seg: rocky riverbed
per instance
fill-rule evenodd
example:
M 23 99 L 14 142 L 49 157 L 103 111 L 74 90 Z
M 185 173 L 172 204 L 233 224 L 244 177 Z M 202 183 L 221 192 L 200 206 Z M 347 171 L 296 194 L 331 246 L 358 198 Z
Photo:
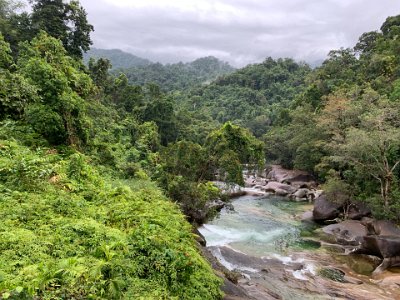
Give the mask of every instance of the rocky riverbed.
M 207 255 L 212 256 L 217 264 L 232 272 L 238 276 L 228 275 L 237 285 L 227 282 L 224 286 L 227 293 L 226 299 L 400 299 L 400 273 L 395 269 L 383 270 L 377 274 L 371 274 L 382 263 L 382 259 L 376 256 L 349 253 L 360 243 L 343 245 L 338 242 L 338 235 L 347 236 L 347 223 L 342 224 L 341 230 L 330 227 L 313 231 L 316 227 L 313 221 L 313 203 L 309 203 L 314 197 L 319 198 L 317 186 L 304 185 L 306 177 L 296 177 L 302 181 L 283 182 L 282 177 L 290 178 L 290 176 L 281 176 L 281 182 L 277 181 L 278 177 L 258 179 L 247 177 L 247 183 L 251 188 L 243 189 L 248 194 L 232 200 L 233 210 L 224 208 L 219 217 L 203 225 L 199 230 L 207 242 Z M 263 188 L 272 182 L 276 182 L 297 188 L 283 197 L 279 193 Z M 308 189 L 303 202 L 295 202 L 294 194 L 301 189 Z M 357 235 L 364 229 L 356 225 Z

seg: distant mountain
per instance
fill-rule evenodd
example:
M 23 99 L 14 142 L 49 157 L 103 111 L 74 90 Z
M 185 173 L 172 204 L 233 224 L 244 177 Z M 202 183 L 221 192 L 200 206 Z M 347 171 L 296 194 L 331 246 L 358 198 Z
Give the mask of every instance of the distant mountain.
M 114 69 L 128 68 L 140 66 L 147 66 L 153 63 L 149 60 L 145 59 L 123 51 L 118 49 L 102 49 L 92 48 L 86 53 L 85 53 L 83 58 L 86 65 L 91 57 L 96 59 L 103 58 L 109 59 Z
M 179 63 L 163 65 L 159 63 L 155 63 L 144 66 L 138 66 L 130 68 L 124 68 L 114 71 L 116 74 L 120 72 L 125 73 L 131 84 L 144 85 L 147 83 L 155 83 L 160 86 L 163 91 L 183 90 L 192 87 L 196 85 L 208 83 L 223 75 L 231 73 L 236 70 L 227 63 L 220 60 L 214 57 L 210 56 L 209 57 L 199 58 L 192 62 L 186 63 L 179 62 Z

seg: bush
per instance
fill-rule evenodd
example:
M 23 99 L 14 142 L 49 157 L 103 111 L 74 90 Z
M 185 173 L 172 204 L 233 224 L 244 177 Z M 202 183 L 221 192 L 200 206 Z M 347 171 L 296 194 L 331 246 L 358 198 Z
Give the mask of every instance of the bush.
M 128 185 L 99 174 L 84 155 L 79 153 L 54 153 L 47 148 L 31 150 L 17 142 L 0 141 L 0 187 L 2 194 L 0 205 L 0 296 L 4 299 L 29 299 L 33 297 L 43 299 L 216 299 L 222 297 L 219 287 L 221 282 L 198 252 L 189 225 L 177 207 L 164 196 L 155 185 L 145 180 L 136 181 L 130 180 Z

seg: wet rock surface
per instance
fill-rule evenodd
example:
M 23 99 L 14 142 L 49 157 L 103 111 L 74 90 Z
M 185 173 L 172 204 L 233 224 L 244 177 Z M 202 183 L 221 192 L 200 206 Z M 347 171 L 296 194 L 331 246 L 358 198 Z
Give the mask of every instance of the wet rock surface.
M 246 290 L 236 283 L 229 280 L 227 275 L 230 271 L 222 264 L 218 260 L 207 247 L 200 247 L 203 257 L 205 257 L 211 265 L 216 274 L 223 280 L 223 285 L 222 283 L 221 289 L 225 294 L 224 300 L 257 300 L 248 294 Z
M 392 272 L 385 271 L 371 278 L 371 272 L 383 261 L 375 256 L 360 254 L 345 254 L 362 244 L 363 237 L 369 236 L 366 223 L 372 220 L 352 221 L 326 226 L 324 234 L 331 237 L 328 242 L 324 242 L 322 247 L 317 250 L 300 250 L 291 246 L 289 241 L 295 233 L 289 228 L 284 228 L 288 222 L 294 222 L 292 215 L 275 209 L 272 204 L 280 201 L 263 197 L 245 196 L 232 202 L 236 211 L 228 212 L 210 224 L 206 224 L 205 232 L 211 235 L 211 243 L 207 248 L 214 258 L 229 271 L 237 272 L 241 274 L 237 281 L 237 287 L 230 281 L 225 281 L 223 288 L 227 293 L 226 299 L 372 299 L 400 299 L 400 290 L 397 283 L 400 278 Z M 322 269 L 334 270 L 333 273 L 340 274 L 338 281 L 321 274 Z M 389 225 L 385 224 L 374 223 L 373 228 L 385 232 L 393 232 Z M 307 239 L 318 244 L 318 237 L 313 234 Z M 240 227 L 236 227 L 237 218 L 241 219 Z M 338 247 L 338 251 L 331 251 L 330 247 Z M 297 212 L 299 223 L 302 212 Z M 266 251 L 271 243 L 276 245 Z M 311 205 L 304 205 L 306 211 Z M 306 218 L 310 219 L 309 211 Z
M 337 244 L 344 254 L 363 254 L 377 257 L 381 262 L 374 270 L 372 275 L 376 275 L 381 273 L 391 267 L 400 266 L 400 229 L 394 224 L 390 222 L 368 219 L 363 221 L 351 220 L 347 220 L 337 224 L 334 224 L 323 227 L 321 231 L 323 233 L 321 237 L 324 241 L 333 244 Z
M 304 211 L 296 216 L 289 216 L 289 220 L 297 220 L 314 228 L 318 224 L 332 224 L 322 228 L 319 233 L 310 237 L 310 241 L 322 246 L 320 250 L 305 252 L 291 249 L 288 256 L 284 249 L 290 244 L 285 237 L 276 244 L 285 252 L 284 256 L 274 255 L 259 256 L 246 253 L 247 245 L 241 245 L 238 250 L 230 247 L 212 246 L 207 248 L 219 265 L 224 267 L 225 271 L 216 271 L 223 274 L 224 284 L 222 288 L 226 293 L 225 299 L 372 299 L 400 299 L 400 275 L 386 270 L 400 265 L 400 230 L 392 223 L 385 221 L 378 221 L 368 218 L 372 212 L 364 205 L 360 203 L 352 204 L 346 213 L 341 205 L 328 201 L 322 191 L 318 190 L 312 178 L 303 173 L 289 172 L 278 166 L 273 167 L 266 177 L 245 176 L 247 189 L 241 191 L 247 194 L 248 199 L 269 195 L 282 196 L 293 201 L 310 201 L 315 199 L 313 210 Z M 261 212 L 257 209 L 251 208 L 252 217 L 258 220 L 270 219 L 272 223 L 277 222 L 277 231 L 281 230 L 278 224 L 282 216 L 273 211 Z M 242 274 L 237 278 L 229 280 L 232 276 L 229 272 Z M 339 222 L 345 213 L 350 220 Z M 226 231 L 226 239 L 231 234 L 236 235 L 240 233 Z M 261 238 L 255 233 L 256 241 Z M 319 242 L 320 237 L 324 242 Z M 290 235 L 286 238 L 291 239 Z
M 293 253 L 289 259 L 282 257 L 278 258 L 270 257 L 259 258 L 251 257 L 226 247 L 221 250 L 219 254 L 223 256 L 225 261 L 235 262 L 239 268 L 243 267 L 242 273 L 243 275 L 238 284 L 247 294 L 244 299 L 330 299 L 364 299 L 368 300 L 383 299 L 397 299 L 400 295 L 399 290 L 400 276 L 389 274 L 381 279 L 371 282 L 368 276 L 357 275 L 348 268 L 344 266 L 337 266 L 337 261 L 333 260 L 332 256 L 326 253 Z M 320 270 L 328 270 L 327 274 L 334 274 L 331 276 L 324 276 L 324 272 Z M 252 269 L 251 271 L 245 269 L 247 268 Z M 309 268 L 311 264 L 314 268 Z

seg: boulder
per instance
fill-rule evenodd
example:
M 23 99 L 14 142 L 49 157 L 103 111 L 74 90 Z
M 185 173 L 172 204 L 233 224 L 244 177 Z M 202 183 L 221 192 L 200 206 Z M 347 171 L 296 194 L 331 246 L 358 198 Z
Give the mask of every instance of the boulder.
M 299 188 L 305 187 L 310 188 L 315 187 L 316 183 L 313 176 L 306 172 L 305 171 L 284 169 L 281 165 L 272 165 L 270 170 L 267 175 L 267 179 L 274 181 L 282 183 L 286 183 Z
M 245 178 L 245 187 L 249 188 L 254 187 L 257 183 L 256 184 L 256 179 L 253 176 Z
M 206 247 L 206 242 L 205 238 L 200 232 L 197 228 L 193 228 L 192 232 L 194 235 L 196 241 L 202 246 Z
M 282 182 L 290 183 L 297 182 L 303 182 L 305 183 L 310 182 L 314 182 L 314 177 L 306 172 L 293 170 L 292 172 L 288 174 L 288 178 L 284 179 Z
M 306 198 L 310 192 L 310 190 L 305 188 L 302 188 L 298 190 L 293 194 L 296 198 Z
M 376 235 L 372 236 L 365 236 L 360 249 L 362 252 L 360 253 L 366 253 L 371 254 L 383 258 L 382 263 L 374 270 L 373 275 L 379 274 L 386 270 L 387 268 L 396 266 L 400 266 L 400 236 L 379 236 Z
M 281 183 L 275 181 L 271 181 L 263 188 L 266 192 L 270 192 L 285 196 L 292 193 L 296 192 L 296 188 L 287 184 Z
M 282 189 L 277 188 L 279 189 L 277 189 L 274 191 L 275 195 L 284 197 L 288 195 L 290 193 L 286 190 Z
M 396 266 L 400 266 L 400 229 L 392 223 L 388 221 L 381 221 L 366 219 L 368 220 L 361 222 L 365 225 L 366 231 L 366 235 L 362 239 L 360 245 L 351 252 L 353 253 L 357 253 L 377 256 L 383 259 L 382 263 L 377 267 L 373 273 L 375 275 L 380 273 L 390 267 Z
M 288 183 L 293 186 L 299 189 L 301 188 L 314 189 L 317 187 L 317 183 L 315 181 L 303 182 L 298 181 L 294 182 L 289 182 L 283 181 L 286 183 Z
M 342 206 L 341 204 L 330 202 L 323 194 L 316 198 L 314 204 L 313 217 L 315 221 L 319 222 L 323 222 L 327 220 L 331 220 L 336 218 L 338 217 L 340 213 L 340 209 Z
M 225 299 L 240 299 L 245 300 L 250 299 L 254 300 L 241 286 L 237 285 L 230 281 L 226 275 L 230 273 L 230 271 L 220 263 L 216 257 L 212 254 L 208 248 L 204 247 L 199 247 L 203 257 L 208 260 L 217 276 L 223 279 L 223 284 L 221 285 L 221 289 L 225 294 Z
M 208 211 L 210 210 L 214 210 L 219 211 L 224 207 L 226 203 L 219 199 L 211 201 L 210 201 L 206 203 L 205 207 Z
M 350 205 L 348 212 L 348 218 L 354 220 L 360 220 L 363 218 L 371 215 L 371 211 L 365 204 L 361 203 L 354 203 Z
M 367 219 L 362 223 L 364 223 L 367 229 L 368 233 L 368 235 L 373 235 L 392 236 L 400 236 L 400 230 L 396 225 L 389 221 L 383 220 L 379 220 Z
M 203 208 L 185 210 L 185 213 L 188 217 L 189 222 L 192 223 L 200 225 L 204 223 L 211 214 L 216 211 L 220 211 L 226 204 L 226 203 L 219 199 L 216 200 L 208 201 L 204 206 Z M 182 209 L 186 209 L 183 206 Z
M 367 218 L 360 221 L 356 220 L 347 220 L 340 223 L 326 226 L 322 228 L 322 232 L 326 235 L 324 237 L 328 242 L 342 245 L 344 249 L 351 250 L 346 253 L 372 255 L 383 259 L 380 265 L 374 270 L 373 275 L 379 274 L 390 267 L 400 266 L 400 229 L 394 224 L 388 221 L 379 221 Z M 320 196 L 315 202 L 319 202 Z M 315 208 L 314 210 L 314 220 L 315 218 Z
M 364 237 L 362 244 L 362 248 L 368 251 L 369 255 L 375 255 L 384 258 L 388 258 L 398 256 L 400 256 L 400 236 L 386 236 L 370 235 Z
M 325 234 L 332 236 L 337 243 L 343 245 L 349 245 L 358 246 L 362 243 L 363 239 L 367 234 L 367 230 L 365 226 L 359 221 L 353 220 L 347 220 L 337 224 L 333 224 L 323 227 L 322 230 Z
M 293 194 L 294 200 L 298 201 L 307 200 L 310 192 L 310 190 L 305 188 L 301 188 L 298 190 Z
M 322 195 L 323 194 L 323 190 L 313 190 L 312 192 L 311 190 L 308 196 L 309 199 L 312 200 L 316 199 Z

